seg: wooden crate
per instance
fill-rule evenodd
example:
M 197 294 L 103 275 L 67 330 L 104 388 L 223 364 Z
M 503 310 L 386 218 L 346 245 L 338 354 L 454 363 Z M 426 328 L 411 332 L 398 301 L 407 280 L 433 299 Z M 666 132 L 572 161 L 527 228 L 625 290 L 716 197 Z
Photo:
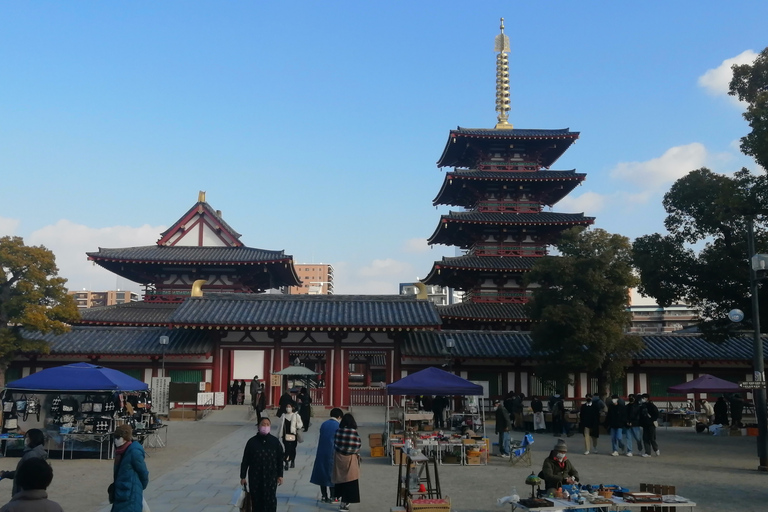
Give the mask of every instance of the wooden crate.
M 376 447 L 382 447 L 383 445 L 383 435 L 381 434 L 369 434 L 369 447 L 373 448 Z
M 407 502 L 407 508 L 408 512 L 451 512 L 451 505 L 450 498 L 447 497 L 442 499 L 415 499 L 409 498 Z

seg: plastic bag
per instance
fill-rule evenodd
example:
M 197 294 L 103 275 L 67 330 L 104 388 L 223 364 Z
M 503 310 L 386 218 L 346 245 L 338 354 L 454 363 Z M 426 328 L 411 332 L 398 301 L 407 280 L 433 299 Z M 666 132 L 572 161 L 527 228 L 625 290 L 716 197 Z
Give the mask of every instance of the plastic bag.
M 146 501 L 146 499 L 142 498 L 142 512 L 151 512 L 149 507 Z
M 241 486 L 234 491 L 231 499 L 229 504 L 234 506 L 238 508 L 238 509 L 242 507 L 247 491 L 245 486 Z

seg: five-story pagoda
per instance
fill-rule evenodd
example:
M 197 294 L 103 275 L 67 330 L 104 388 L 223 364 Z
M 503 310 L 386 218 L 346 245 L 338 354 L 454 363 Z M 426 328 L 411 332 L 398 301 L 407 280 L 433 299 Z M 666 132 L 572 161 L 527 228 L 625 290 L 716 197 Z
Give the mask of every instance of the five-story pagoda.
M 461 207 L 463 211 L 452 211 L 441 217 L 438 227 L 429 239 L 428 243 L 458 246 L 467 252 L 460 257 L 445 257 L 435 263 L 423 283 L 456 288 L 465 292 L 464 302 L 438 308 L 445 329 L 527 330 L 530 322 L 523 307 L 532 292 L 523 285 L 523 274 L 531 269 L 537 258 L 544 256 L 563 230 L 580 225 L 591 225 L 595 219 L 580 213 L 555 213 L 543 209 L 552 206 L 573 190 L 586 176 L 573 170 L 549 170 L 554 163 L 578 137 L 579 133 L 568 130 L 514 129 L 508 120 L 510 105 L 508 56 L 510 39 L 505 35 L 502 17 L 500 34 L 496 36 L 495 49 L 497 53 L 496 108 L 498 115 L 496 127 L 489 129 L 469 129 L 459 127 L 451 132 L 437 167 L 451 167 L 433 204 Z

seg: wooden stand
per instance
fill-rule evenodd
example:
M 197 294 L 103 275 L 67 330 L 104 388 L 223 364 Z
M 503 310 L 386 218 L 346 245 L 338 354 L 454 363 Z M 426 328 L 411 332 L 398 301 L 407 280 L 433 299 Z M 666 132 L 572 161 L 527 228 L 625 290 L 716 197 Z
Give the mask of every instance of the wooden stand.
M 442 499 L 437 464 L 437 459 L 434 457 L 428 457 L 422 454 L 416 455 L 405 454 L 400 459 L 398 474 L 397 497 L 396 506 L 405 506 L 409 497 L 414 497 L 434 499 Z M 424 484 L 425 488 L 425 492 L 411 491 L 409 487 L 410 483 L 409 478 L 412 471 L 416 471 L 418 475 L 418 484 Z M 432 475 L 430 471 L 430 463 L 432 466 Z

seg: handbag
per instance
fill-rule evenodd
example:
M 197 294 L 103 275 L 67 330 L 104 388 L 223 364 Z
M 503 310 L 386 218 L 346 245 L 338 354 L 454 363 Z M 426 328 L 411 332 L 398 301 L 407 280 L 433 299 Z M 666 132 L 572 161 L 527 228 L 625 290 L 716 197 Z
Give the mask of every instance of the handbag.
M 93 399 L 88 395 L 86 395 L 84 400 L 83 401 L 80 405 L 80 412 L 85 413 L 91 413 L 93 410 L 93 404 L 94 406 Z
M 61 403 L 62 401 L 61 396 L 56 396 L 51 400 L 50 411 L 51 415 L 55 417 L 58 416 L 61 412 Z
M 3 403 L 3 411 L 4 413 L 8 413 L 13 412 L 14 406 L 15 405 L 13 401 L 6 401 L 4 402 Z
M 17 417 L 13 416 L 9 416 L 4 419 L 3 428 L 7 430 L 14 430 L 18 428 L 18 421 Z
M 92 412 L 95 413 L 102 413 L 102 412 L 104 408 L 104 403 L 99 401 L 100 402 L 94 402 L 92 408 Z
M 115 488 L 114 483 L 112 483 L 108 486 L 108 490 L 107 488 L 109 502 L 110 504 L 114 503 L 115 495 Z
M 239 510 L 242 512 L 251 512 L 253 509 L 251 493 L 246 490 L 244 497 L 243 502 Z M 245 486 L 243 486 L 244 488 L 245 490 Z
M 38 398 L 33 396 L 28 399 L 26 409 L 24 410 L 22 420 L 26 421 L 29 415 L 32 414 L 36 415 L 36 418 L 39 423 L 40 419 L 40 411 L 41 407 L 40 402 Z
M 16 409 L 18 412 L 22 413 L 26 410 L 27 404 L 27 398 L 25 394 L 21 396 L 21 398 L 15 401 Z
M 284 440 L 290 442 L 296 441 L 297 438 L 295 434 L 284 434 Z
M 296 436 L 298 443 L 303 443 L 304 439 L 301 430 L 298 430 Z

